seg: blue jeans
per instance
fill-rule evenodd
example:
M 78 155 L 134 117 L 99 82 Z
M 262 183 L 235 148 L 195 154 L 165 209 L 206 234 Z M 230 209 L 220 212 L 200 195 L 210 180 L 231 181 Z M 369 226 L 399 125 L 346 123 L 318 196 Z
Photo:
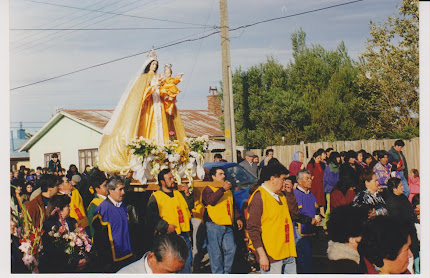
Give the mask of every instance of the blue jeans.
M 294 227 L 296 235 L 295 244 L 296 242 L 297 260 L 297 273 L 302 274 L 313 274 L 314 272 L 312 258 L 311 236 L 302 237 L 299 233 L 298 230 L 298 226 L 294 224 Z
M 182 233 L 178 235 L 181 236 L 186 241 L 188 248 L 188 255 L 187 260 L 184 266 L 184 268 L 178 273 L 192 273 L 192 261 L 193 259 L 192 254 L 192 250 L 191 243 L 189 237 L 189 232 L 182 232 Z
M 233 263 L 236 249 L 236 245 L 234 241 L 234 237 L 233 230 L 231 225 L 218 225 L 213 222 L 207 222 L 206 225 L 208 245 L 207 246 L 211 270 L 213 274 L 231 273 Z
M 297 273 L 295 257 L 288 257 L 288 258 L 278 261 L 274 263 L 270 263 L 270 267 L 268 271 L 261 270 L 261 274 L 295 274 Z
M 409 197 L 409 192 L 410 192 L 408 184 L 403 171 L 399 171 L 398 173 L 399 173 L 401 178 L 401 182 L 404 188 L 403 193 L 406 197 Z

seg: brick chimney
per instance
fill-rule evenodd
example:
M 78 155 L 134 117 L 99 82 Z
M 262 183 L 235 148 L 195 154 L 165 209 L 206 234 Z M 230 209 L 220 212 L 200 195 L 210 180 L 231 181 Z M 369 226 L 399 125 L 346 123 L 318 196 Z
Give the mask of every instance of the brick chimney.
M 208 111 L 213 113 L 219 117 L 223 114 L 222 109 L 221 102 L 218 97 L 218 92 L 217 87 L 214 88 L 210 87 L 209 90 L 210 95 L 207 96 L 208 104 Z

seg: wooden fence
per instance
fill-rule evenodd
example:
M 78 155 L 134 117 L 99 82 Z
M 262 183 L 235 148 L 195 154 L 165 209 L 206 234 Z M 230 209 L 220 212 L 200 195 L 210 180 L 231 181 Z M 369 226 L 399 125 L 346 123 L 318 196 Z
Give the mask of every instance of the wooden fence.
M 268 147 L 267 149 L 274 149 L 274 156 L 283 164 L 288 168 L 288 167 L 292 160 L 293 154 L 297 151 L 302 151 L 305 156 L 304 160 L 305 164 L 309 161 L 315 151 L 321 148 L 326 149 L 330 147 L 339 152 L 351 150 L 358 151 L 363 149 L 370 153 L 371 153 L 375 150 L 389 150 L 393 146 L 396 139 L 386 139 L 378 140 L 375 139 L 371 140 L 344 141 L 328 142 L 321 142 L 296 145 L 274 146 Z M 412 168 L 420 169 L 420 141 L 418 137 L 408 140 L 402 140 L 406 143 L 403 149 L 403 154 L 405 155 L 408 165 L 408 169 L 414 169 Z M 264 157 L 265 149 L 251 149 L 254 153 L 260 157 L 260 161 Z M 205 153 L 205 162 L 213 161 L 213 157 L 214 153 Z M 224 152 L 220 153 L 225 157 Z

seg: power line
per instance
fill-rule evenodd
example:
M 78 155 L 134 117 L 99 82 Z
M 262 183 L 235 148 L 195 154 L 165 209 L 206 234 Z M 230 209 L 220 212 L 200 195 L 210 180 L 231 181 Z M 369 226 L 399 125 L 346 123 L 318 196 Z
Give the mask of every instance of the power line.
M 74 32 L 76 31 L 71 31 L 71 32 L 64 34 L 64 33 L 49 39 L 41 42 L 24 48 L 19 51 L 17 52 L 19 52 L 23 51 L 27 49 L 34 48 L 34 47 L 64 36 Z M 100 14 L 102 15 L 98 15 L 95 17 L 91 18 L 79 23 L 75 24 L 70 27 L 74 27 L 87 22 L 97 19 L 97 18 L 105 16 L 105 14 Z M 109 19 L 117 16 L 118 15 L 114 15 L 100 20 L 99 21 L 90 23 L 82 27 L 85 27 L 96 24 Z M 140 0 L 136 0 L 136 1 L 124 5 L 120 7 L 115 8 L 114 11 L 115 11 L 134 4 L 138 2 L 140 2 Z M 42 38 L 48 37 L 62 32 L 58 31 L 43 37 Z M 114 4 L 118 3 L 119 1 L 112 3 L 101 8 L 105 8 Z M 151 2 L 147 2 L 137 7 L 141 7 Z M 24 44 L 24 46 L 32 43 L 31 41 L 30 43 Z M 136 7 L 135 7 L 131 9 L 135 9 Z
M 54 35 L 59 32 L 54 32 L 56 33 L 46 34 L 48 35 L 45 34 L 38 38 L 36 38 L 31 41 L 25 42 L 17 46 L 16 46 L 14 50 L 19 49 L 19 48 L 33 43 L 44 38 Z M 57 24 L 53 26 L 51 26 L 51 28 L 58 27 L 74 21 L 78 19 L 86 16 L 92 13 L 90 12 L 86 12 L 88 13 L 83 14 Z M 116 4 L 121 1 L 118 0 L 100 7 L 96 9 L 100 10 Z M 19 42 L 30 38 L 43 32 L 38 32 L 27 36 L 17 41 Z M 86 7 L 90 7 L 98 4 L 103 1 L 100 1 Z M 78 10 L 73 13 L 69 14 L 70 15 L 81 12 L 82 11 Z M 75 25 L 73 26 L 79 25 L 79 23 Z M 54 20 L 53 22 L 57 21 L 58 20 Z M 50 24 L 46 24 L 44 25 L 48 25 Z
M 48 81 L 62 77 L 70 75 L 83 71 L 94 68 L 109 64 L 115 62 L 126 59 L 141 55 L 151 50 L 146 50 L 144 51 L 116 59 L 77 70 L 67 73 L 50 78 L 31 83 L 13 88 L 9 90 L 11 91 L 30 86 Z M 260 24 L 282 19 L 289 18 L 301 15 L 307 14 L 338 7 L 364 1 L 365 0 L 356 0 L 354 1 L 348 2 L 334 5 L 308 11 L 297 13 L 296 14 L 273 18 L 260 21 L 250 24 L 239 26 L 228 30 L 233 31 L 246 28 Z M 203 36 L 191 39 L 186 39 L 170 43 L 154 48 L 152 49 L 157 50 L 189 42 L 200 40 L 212 36 L 221 32 L 222 31 L 218 30 Z
M 28 84 L 20 86 L 10 89 L 10 91 L 11 91 L 22 88 L 41 83 L 62 77 L 74 74 L 79 72 L 98 67 L 105 65 L 122 60 L 130 58 L 141 55 L 150 51 L 150 49 L 142 52 L 137 53 L 109 61 L 91 66 L 77 70 L 64 74 L 49 78 Z M 215 34 L 220 33 L 220 31 L 216 31 L 214 32 L 204 36 L 192 39 L 188 39 L 168 44 L 153 49 L 157 50 L 188 42 L 199 40 L 211 36 Z
M 181 30 L 188 29 L 205 29 L 208 27 L 200 27 L 141 27 L 119 28 L 32 28 L 12 28 L 8 30 L 13 31 L 70 31 L 68 30 L 77 31 L 114 31 L 135 30 L 160 30 L 183 29 Z
M 41 28 L 41 27 L 49 25 L 58 21 L 66 19 L 65 18 L 65 17 L 73 15 L 80 12 L 78 9 L 77 11 L 75 11 L 66 15 L 63 15 L 59 17 L 52 20 L 51 22 L 39 25 L 37 28 Z M 42 32 L 37 32 L 39 33 L 34 33 L 26 37 L 17 39 L 14 43 L 24 40 L 30 37 L 32 37 Z M 102 0 L 99 1 L 88 6 L 86 7 L 88 8 L 96 5 L 104 1 Z M 60 23 L 53 26 L 51 27 L 56 27 L 61 25 L 65 23 L 65 22 L 61 23 Z
M 182 94 L 181 100 L 184 98 L 185 94 L 187 91 L 188 86 L 191 79 L 192 75 L 193 74 L 197 59 L 199 55 L 203 42 L 203 40 L 201 40 L 199 45 L 198 49 L 194 58 L 192 67 L 191 72 L 188 79 L 187 80 L 184 90 L 184 94 Z M 214 2 L 214 0 L 212 0 L 212 2 L 209 11 L 208 15 L 205 23 L 206 25 L 209 20 L 210 16 Z M 205 33 L 206 31 L 206 27 L 204 31 Z
M 177 21 L 155 18 L 151 17 L 147 17 L 131 15 L 118 13 L 108 12 L 96 10 L 94 10 L 82 8 L 70 6 L 55 4 L 43 2 L 28 0 L 26 1 L 28 1 L 36 3 L 49 5 L 61 7 L 90 11 L 103 13 L 110 14 L 119 15 L 129 17 L 145 19 L 150 20 L 165 22 L 174 23 L 184 24 L 200 26 L 204 26 L 204 25 L 199 24 L 195 23 Z M 206 27 L 214 27 L 212 26 L 205 26 Z
M 356 1 L 347 2 L 316 9 L 298 13 L 290 15 L 263 20 L 253 23 L 245 25 L 244 25 L 231 29 L 228 30 L 233 31 L 240 29 L 246 28 L 260 24 L 278 20 L 297 16 L 316 12 L 329 9 L 352 4 L 363 1 L 365 0 L 354 0 Z

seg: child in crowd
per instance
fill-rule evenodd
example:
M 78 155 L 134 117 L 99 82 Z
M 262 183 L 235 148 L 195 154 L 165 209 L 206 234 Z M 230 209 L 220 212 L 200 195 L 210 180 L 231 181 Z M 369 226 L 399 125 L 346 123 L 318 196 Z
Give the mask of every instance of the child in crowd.
M 412 202 L 413 196 L 420 193 L 420 182 L 419 171 L 416 169 L 411 169 L 409 178 L 408 179 L 408 183 L 410 190 L 409 197 L 409 201 Z

